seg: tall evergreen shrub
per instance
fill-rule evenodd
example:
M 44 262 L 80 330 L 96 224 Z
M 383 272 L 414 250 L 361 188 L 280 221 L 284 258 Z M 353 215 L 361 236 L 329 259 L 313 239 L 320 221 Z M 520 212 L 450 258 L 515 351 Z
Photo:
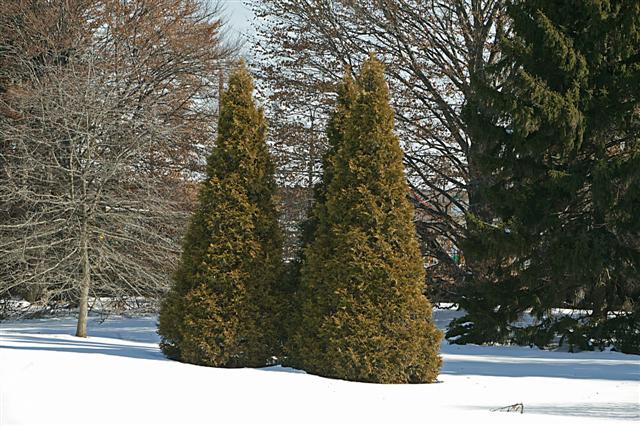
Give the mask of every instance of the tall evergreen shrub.
M 319 375 L 357 381 L 385 383 L 416 383 L 431 382 L 436 379 L 441 361 L 438 355 L 440 334 L 433 323 L 431 305 L 423 294 L 424 270 L 413 221 L 414 211 L 407 198 L 408 189 L 402 161 L 403 154 L 393 130 L 394 119 L 382 65 L 372 57 L 364 64 L 355 84 L 347 77 L 343 92 L 329 130 L 332 147 L 325 160 L 325 185 L 315 207 L 314 214 L 316 222 L 313 239 L 307 246 L 301 273 L 301 318 L 299 326 L 291 338 L 291 360 L 293 365 Z
M 277 351 L 276 332 L 273 322 L 278 309 L 275 289 L 280 275 L 282 258 L 281 237 L 274 200 L 276 189 L 273 164 L 265 140 L 266 125 L 262 110 L 257 108 L 252 97 L 254 83 L 243 65 L 231 74 L 226 92 L 222 95 L 217 144 L 208 160 L 207 177 L 201 188 L 198 208 L 192 218 L 185 240 L 181 264 L 175 276 L 175 283 L 162 305 L 159 323 L 159 333 L 162 337 L 161 348 L 169 357 L 190 363 L 224 367 L 261 366 L 268 364 Z

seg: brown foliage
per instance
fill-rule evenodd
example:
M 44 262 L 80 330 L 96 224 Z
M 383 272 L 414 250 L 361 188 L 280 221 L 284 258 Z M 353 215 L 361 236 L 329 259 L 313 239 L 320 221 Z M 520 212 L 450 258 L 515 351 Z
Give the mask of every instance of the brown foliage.
M 202 153 L 212 145 L 219 71 L 234 52 L 220 38 L 221 25 L 215 9 L 208 10 L 195 0 L 120 1 L 116 0 L 6 0 L 0 18 L 0 141 L 0 282 L 0 292 L 17 295 L 29 288 L 36 288 L 42 302 L 77 299 L 82 294 L 81 307 L 86 305 L 86 294 L 125 297 L 134 295 L 157 296 L 167 289 L 169 275 L 175 267 L 185 214 L 193 206 L 193 182 L 203 170 Z

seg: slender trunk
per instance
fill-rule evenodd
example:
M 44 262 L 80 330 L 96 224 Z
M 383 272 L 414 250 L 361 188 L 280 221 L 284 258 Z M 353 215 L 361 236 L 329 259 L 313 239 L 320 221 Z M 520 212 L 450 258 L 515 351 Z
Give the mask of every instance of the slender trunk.
M 223 92 L 224 94 L 224 70 L 222 64 L 219 69 L 218 84 L 218 101 L 220 104 L 222 97 Z M 220 105 L 218 105 L 218 115 L 220 115 Z
M 314 176 L 314 167 L 316 159 L 315 140 L 315 122 L 313 112 L 310 117 L 310 133 L 311 137 L 309 139 L 308 164 L 307 172 L 308 176 L 308 186 L 309 194 L 311 194 L 314 186 L 313 180 Z
M 82 227 L 81 246 L 82 275 L 81 280 L 79 302 L 79 311 L 76 335 L 78 337 L 87 337 L 88 298 L 90 285 L 90 270 L 88 248 L 88 241 L 86 215 Z

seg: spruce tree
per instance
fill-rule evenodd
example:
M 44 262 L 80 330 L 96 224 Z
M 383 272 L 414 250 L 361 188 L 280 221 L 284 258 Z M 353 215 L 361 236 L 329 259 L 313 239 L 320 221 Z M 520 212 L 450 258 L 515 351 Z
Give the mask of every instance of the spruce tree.
M 492 264 L 492 279 L 469 286 L 461 304 L 470 314 L 454 323 L 448 336 L 459 342 L 511 341 L 546 346 L 558 335 L 574 348 L 591 349 L 614 343 L 620 350 L 640 352 L 640 303 L 640 142 L 640 0 L 582 1 L 528 0 L 512 2 L 509 9 L 515 35 L 503 43 L 504 65 L 497 70 L 507 77 L 501 92 L 486 90 L 483 103 L 467 109 L 467 115 L 474 123 L 471 136 L 475 140 L 492 139 L 496 148 L 482 160 L 482 172 L 492 180 L 485 192 L 497 215 L 491 224 L 469 216 L 470 237 L 464 249 Z M 513 324 L 528 309 L 538 319 L 532 326 L 520 327 Z M 580 308 L 575 315 L 551 315 L 551 308 Z
M 245 67 L 241 65 L 230 77 L 227 89 L 221 98 L 217 143 L 208 160 L 206 181 L 202 184 L 197 211 L 193 215 L 185 240 L 181 264 L 175 276 L 174 286 L 162 304 L 159 323 L 159 333 L 162 337 L 161 348 L 169 357 L 190 363 L 224 367 L 265 366 L 277 350 L 273 320 L 277 312 L 275 287 L 282 268 L 281 237 L 274 200 L 276 190 L 273 165 L 265 140 L 266 125 L 262 110 L 257 108 L 252 98 L 253 88 L 252 79 Z
M 314 212 L 317 220 L 314 238 L 305 251 L 305 260 L 301 273 L 301 325 L 291 339 L 293 364 L 310 372 L 324 376 L 358 381 L 384 383 L 416 383 L 431 382 L 436 379 L 441 361 L 438 355 L 440 335 L 432 320 L 431 304 L 423 294 L 424 271 L 413 220 L 413 209 L 407 198 L 408 189 L 402 161 L 403 154 L 393 130 L 394 119 L 382 65 L 373 57 L 363 65 L 354 89 L 345 91 L 329 131 L 335 145 L 325 160 L 324 198 L 319 199 Z M 351 84 L 347 78 L 345 88 Z

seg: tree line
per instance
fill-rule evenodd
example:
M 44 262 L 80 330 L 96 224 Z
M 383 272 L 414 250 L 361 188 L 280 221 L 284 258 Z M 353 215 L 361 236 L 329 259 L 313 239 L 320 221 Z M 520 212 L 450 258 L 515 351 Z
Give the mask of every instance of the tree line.
M 467 314 L 449 326 L 446 338 L 455 343 L 511 343 L 591 349 L 611 346 L 630 353 L 640 351 L 640 186 L 638 130 L 640 123 L 640 1 L 405 0 L 327 1 L 266 0 L 252 5 L 260 22 L 251 64 L 257 78 L 257 94 L 266 101 L 264 113 L 252 101 L 253 84 L 248 71 L 235 71 L 222 95 L 219 77 L 237 61 L 237 49 L 223 38 L 220 11 L 195 0 L 122 1 L 112 0 L 36 1 L 8 0 L 0 17 L 0 300 L 21 296 L 44 306 L 72 303 L 81 312 L 77 335 L 85 335 L 89 297 L 163 299 L 160 321 L 163 349 L 171 357 L 212 366 L 264 365 L 275 357 L 318 374 L 367 381 L 402 382 L 434 381 L 438 366 L 438 333 L 433 326 L 429 299 L 456 302 Z M 368 57 L 374 52 L 385 68 Z

